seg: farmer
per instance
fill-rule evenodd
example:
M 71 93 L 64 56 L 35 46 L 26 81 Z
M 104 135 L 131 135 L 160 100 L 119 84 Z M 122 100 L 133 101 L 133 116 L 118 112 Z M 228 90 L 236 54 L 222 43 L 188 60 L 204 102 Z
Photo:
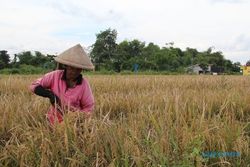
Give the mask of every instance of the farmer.
M 38 79 L 32 83 L 30 87 L 31 91 L 37 95 L 47 98 L 49 98 L 51 105 L 52 105 L 46 116 L 52 126 L 56 122 L 63 122 L 63 115 L 66 113 L 80 112 L 85 113 L 87 117 L 91 115 L 94 107 L 94 100 L 90 86 L 86 78 L 82 77 L 81 73 L 83 69 L 88 70 L 93 70 L 94 67 L 89 58 L 83 49 L 80 44 L 79 44 L 65 51 L 56 57 L 54 58 L 57 63 L 57 67 L 63 64 L 64 68 L 62 69 L 58 69 L 54 71 L 47 73 L 43 77 Z

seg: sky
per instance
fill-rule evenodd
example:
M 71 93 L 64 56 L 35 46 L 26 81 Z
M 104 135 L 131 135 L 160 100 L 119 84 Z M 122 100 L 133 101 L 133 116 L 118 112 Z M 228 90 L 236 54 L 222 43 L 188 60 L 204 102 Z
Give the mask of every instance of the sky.
M 170 42 L 174 42 L 174 46 L 184 50 L 188 47 L 195 48 L 199 51 L 204 51 L 211 47 L 216 51 L 221 51 L 226 59 L 244 64 L 250 59 L 250 0 L 59 0 L 0 0 L 0 50 L 7 50 L 10 55 L 24 51 L 40 51 L 45 54 L 58 54 L 71 47 L 79 43 L 86 48 L 94 44 L 96 38 L 96 34 L 109 28 L 118 30 L 118 43 L 124 40 L 130 40 L 137 39 L 147 43 L 152 42 L 162 47 Z

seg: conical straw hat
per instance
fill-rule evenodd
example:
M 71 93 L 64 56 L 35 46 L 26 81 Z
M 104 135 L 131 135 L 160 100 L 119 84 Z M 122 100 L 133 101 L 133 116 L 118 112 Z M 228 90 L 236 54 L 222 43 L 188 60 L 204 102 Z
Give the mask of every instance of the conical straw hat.
M 54 58 L 56 62 L 70 66 L 83 69 L 92 70 L 94 69 L 94 67 L 90 59 L 80 44 L 77 44 L 77 45 L 68 49 Z

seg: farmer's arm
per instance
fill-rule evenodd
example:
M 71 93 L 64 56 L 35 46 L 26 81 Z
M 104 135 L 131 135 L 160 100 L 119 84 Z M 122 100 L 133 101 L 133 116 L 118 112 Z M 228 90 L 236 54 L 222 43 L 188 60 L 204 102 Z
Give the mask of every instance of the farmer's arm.
M 49 89 L 51 89 L 52 84 L 55 76 L 55 72 L 54 71 L 46 74 L 42 77 L 38 79 L 33 82 L 32 83 L 30 86 L 30 90 L 34 93 L 35 93 L 34 91 L 36 87 L 40 85 L 41 86 L 44 88 Z
M 83 112 L 87 115 L 89 116 L 92 115 L 92 112 L 94 108 L 94 99 L 91 88 L 87 80 L 86 79 L 84 80 L 85 84 L 84 91 L 82 97 L 80 101 L 81 105 L 81 112 Z
M 49 98 L 52 105 L 54 105 L 56 101 L 56 103 L 60 104 L 60 99 L 50 90 L 54 81 L 56 73 L 55 71 L 48 73 L 43 76 L 43 77 L 38 79 L 33 82 L 30 86 L 31 91 L 37 95 L 44 97 Z

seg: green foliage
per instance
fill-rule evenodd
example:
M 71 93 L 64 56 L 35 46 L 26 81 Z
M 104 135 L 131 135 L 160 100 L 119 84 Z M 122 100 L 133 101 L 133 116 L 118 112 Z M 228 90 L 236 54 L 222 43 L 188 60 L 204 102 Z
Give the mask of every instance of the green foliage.
M 41 67 L 37 67 L 30 65 L 23 64 L 18 67 L 20 68 L 7 68 L 0 70 L 0 74 L 38 74 L 45 73 L 51 70 L 47 69 L 45 69 Z
M 26 64 L 30 65 L 32 61 L 33 57 L 33 56 L 30 51 L 27 51 L 17 54 L 17 56 L 19 60 L 19 64 Z
M 239 62 L 233 63 L 232 61 L 225 59 L 222 52 L 218 51 L 214 52 L 213 47 L 209 47 L 207 50 L 200 52 L 196 49 L 187 47 L 186 51 L 174 46 L 174 42 L 167 43 L 163 48 L 151 42 L 148 44 L 137 39 L 128 40 L 124 40 L 117 44 L 117 31 L 110 28 L 97 34 L 96 35 L 96 41 L 91 47 L 90 57 L 95 66 L 95 70 L 101 73 L 115 73 L 119 73 L 123 71 L 129 71 L 133 72 L 136 63 L 139 71 L 154 71 L 160 73 L 184 73 L 188 67 L 197 64 L 205 71 L 212 65 L 216 69 L 220 69 L 219 71 L 229 74 L 239 74 L 241 65 Z M 49 70 L 55 69 L 54 55 L 45 55 L 38 51 L 34 53 L 27 51 L 15 54 L 12 62 L 10 64 L 9 56 L 5 50 L 0 51 L 0 69 L 7 68 L 14 68 L 11 70 L 3 70 L 9 73 L 17 73 L 21 71 L 16 69 L 16 68 L 20 68 L 20 65 L 25 64 Z
M 36 51 L 35 52 L 34 56 L 30 51 L 26 51 L 15 55 L 19 60 L 17 63 L 15 59 L 15 65 L 17 66 L 21 64 L 32 65 L 32 66 L 48 68 L 52 68 L 55 67 L 51 64 L 54 64 L 53 56 L 52 55 L 46 56 L 41 53 L 42 52 Z
M 96 35 L 96 41 L 92 46 L 93 50 L 92 48 L 91 57 L 92 59 L 96 65 L 96 69 L 99 70 L 104 66 L 104 67 L 109 68 L 112 66 L 112 63 L 114 60 L 116 48 L 116 42 L 117 34 L 116 30 L 111 30 L 110 28 L 106 30 L 105 30 Z
M 1 50 L 0 53 L 0 69 L 2 69 L 8 67 L 8 65 L 10 61 L 9 53 L 8 55 L 6 50 Z
M 160 72 L 161 71 L 177 72 L 183 73 L 187 67 L 196 64 L 200 64 L 205 71 L 208 67 L 208 65 L 212 65 L 224 70 L 224 72 L 229 73 L 236 73 L 240 71 L 240 67 L 239 64 L 234 64 L 229 60 L 224 59 L 222 52 L 213 52 L 213 47 L 208 48 L 206 51 L 200 52 L 193 48 L 188 48 L 184 51 L 177 47 L 174 47 L 174 42 L 167 43 L 166 46 L 161 48 L 153 43 L 150 43 L 147 45 L 143 42 L 136 39 L 130 41 L 126 40 L 116 43 L 117 31 L 109 29 L 100 32 L 97 36 L 96 41 L 94 45 L 92 45 L 91 57 L 94 62 L 97 71 L 102 70 L 112 70 L 117 72 L 126 71 L 133 71 L 134 64 L 139 64 L 139 71 L 145 71 L 152 70 Z
M 0 58 L 0 69 L 3 69 L 6 65 Z
M 22 52 L 14 55 L 14 58 L 10 64 L 9 56 L 7 53 L 7 51 L 0 51 L 1 56 L 0 63 L 0 73 L 3 74 L 37 74 L 46 72 L 56 68 L 55 67 L 54 56 L 52 55 L 48 55 L 46 56 L 41 53 L 42 52 L 37 51 L 33 54 L 29 51 Z

